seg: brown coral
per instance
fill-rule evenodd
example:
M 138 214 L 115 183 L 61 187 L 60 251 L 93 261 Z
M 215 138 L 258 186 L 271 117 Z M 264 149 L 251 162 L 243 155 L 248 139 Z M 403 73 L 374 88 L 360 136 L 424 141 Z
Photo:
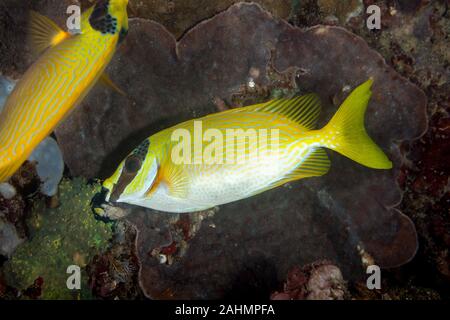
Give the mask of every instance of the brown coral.
M 291 184 L 285 189 L 277 189 L 254 198 L 221 207 L 220 215 L 208 219 L 202 228 L 190 242 L 189 249 L 180 261 L 170 266 L 162 265 L 148 254 L 149 249 L 166 246 L 169 221 L 166 215 L 140 210 L 128 219 L 139 223 L 138 248 L 142 265 L 141 283 L 147 295 L 155 297 L 219 297 L 232 288 L 228 285 L 241 271 L 246 261 L 253 261 L 254 256 L 262 256 L 282 274 L 293 261 L 304 263 L 326 258 L 337 261 L 345 274 L 356 275 L 360 273 L 361 260 L 357 248 L 380 265 L 393 266 L 409 261 L 416 249 L 415 231 L 410 221 L 393 207 L 401 200 L 401 193 L 395 181 L 404 157 L 397 147 L 397 140 L 412 140 L 425 130 L 424 94 L 398 75 L 358 37 L 340 28 L 317 26 L 304 31 L 274 19 L 257 5 L 238 4 L 210 20 L 200 23 L 177 42 L 160 24 L 141 19 L 132 19 L 130 34 L 108 71 L 120 86 L 127 89 L 128 97 L 124 98 L 98 87 L 57 133 L 72 173 L 92 177 L 108 175 L 126 153 L 144 137 L 176 122 L 216 111 L 212 100 L 218 98 L 232 104 L 232 97 L 258 69 L 257 85 L 261 88 L 273 88 L 273 80 L 269 74 L 270 48 L 274 48 L 274 66 L 280 72 L 299 69 L 294 89 L 299 92 L 314 91 L 320 94 L 324 104 L 323 124 L 329 119 L 348 90 L 371 76 L 375 76 L 374 95 L 368 111 L 367 124 L 370 135 L 389 152 L 395 163 L 395 172 L 376 172 L 365 169 L 332 153 L 332 170 L 327 176 Z M 12 25 L 20 25 L 13 11 L 7 10 Z M 399 64 L 405 65 L 406 71 L 410 60 L 399 55 Z M 18 60 L 12 55 L 0 64 Z
M 320 261 L 301 267 L 297 266 L 292 268 L 288 273 L 286 281 L 282 292 L 276 292 L 271 295 L 271 300 L 341 300 L 345 298 L 347 294 L 347 285 L 339 268 L 331 263 L 326 261 Z
M 361 273 L 361 260 L 357 248 L 363 248 L 380 266 L 393 267 L 409 261 L 416 251 L 417 243 L 414 227 L 410 220 L 393 207 L 402 199 L 395 179 L 403 160 L 397 141 L 415 139 L 426 130 L 425 97 L 423 93 L 388 67 L 379 54 L 370 49 L 363 40 L 341 28 L 318 26 L 302 31 L 274 18 L 256 4 L 239 4 L 191 29 L 178 43 L 160 24 L 140 19 L 131 19 L 129 37 L 119 51 L 109 70 L 116 82 L 127 89 L 127 98 L 98 88 L 56 132 L 68 165 L 74 175 L 97 176 L 110 174 L 118 162 L 143 138 L 171 124 L 216 111 L 213 101 L 217 96 L 226 101 L 246 83 L 251 71 L 259 70 L 258 86 L 270 86 L 270 80 L 267 76 L 271 48 L 275 49 L 275 68 L 281 72 L 293 67 L 302 69 L 295 80 L 299 92 L 315 91 L 321 96 L 325 108 L 320 124 L 325 123 L 335 111 L 342 98 L 342 90 L 354 87 L 371 76 L 375 78 L 373 97 L 367 112 L 367 126 L 369 133 L 389 154 L 395 165 L 393 172 L 369 170 L 335 154 L 331 154 L 332 169 L 328 175 L 291 184 L 287 189 L 280 188 L 256 197 L 221 207 L 220 214 L 208 220 L 215 228 L 203 227 L 191 241 L 189 249 L 178 263 L 167 266 L 148 255 L 149 250 L 166 245 L 169 240 L 166 215 L 153 213 L 138 208 L 128 219 L 139 227 L 138 249 L 141 261 L 141 285 L 148 296 L 166 298 L 221 297 L 245 261 L 260 253 L 267 259 L 276 259 L 278 272 L 284 271 L 293 259 L 304 263 L 325 258 L 337 260 L 346 275 L 356 276 Z

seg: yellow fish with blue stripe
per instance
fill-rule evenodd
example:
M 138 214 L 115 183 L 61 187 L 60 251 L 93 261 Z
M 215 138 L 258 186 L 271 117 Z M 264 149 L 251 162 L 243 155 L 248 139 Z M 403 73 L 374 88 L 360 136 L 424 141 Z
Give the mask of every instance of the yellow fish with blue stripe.
M 26 72 L 6 101 L 5 107 L 0 116 L 0 182 L 5 181 L 11 177 L 41 141 L 51 133 L 54 129 L 85 96 L 100 77 L 108 84 L 119 90 L 103 73 L 106 67 L 111 60 L 119 43 L 127 33 L 128 27 L 127 5 L 129 0 L 101 0 L 81 15 L 81 32 L 77 34 L 71 34 L 62 30 L 51 20 L 37 13 L 32 12 L 30 25 L 31 39 L 37 50 L 43 53 L 38 59 Z
M 368 135 L 364 127 L 364 116 L 371 94 L 372 78 L 354 89 L 345 100 L 329 123 L 321 129 L 315 129 L 320 110 L 320 100 L 314 93 L 290 99 L 279 99 L 260 104 L 229 110 L 186 122 L 164 130 L 148 138 L 122 161 L 113 175 L 103 182 L 103 190 L 93 200 L 93 211 L 102 215 L 110 203 L 126 203 L 173 213 L 198 211 L 246 198 L 294 180 L 327 174 L 331 163 L 324 148 L 333 150 L 367 167 L 377 169 L 391 169 L 393 164 Z

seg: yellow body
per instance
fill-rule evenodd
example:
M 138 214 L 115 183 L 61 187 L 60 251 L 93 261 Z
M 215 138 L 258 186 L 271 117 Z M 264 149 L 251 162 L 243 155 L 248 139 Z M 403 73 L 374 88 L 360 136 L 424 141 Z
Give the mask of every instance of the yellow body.
M 116 49 L 121 29 L 128 29 L 128 20 L 126 10 L 127 0 L 110 0 L 108 8 L 109 14 L 117 19 L 117 32 L 104 34 L 91 26 L 89 19 L 95 8 L 88 9 L 82 16 L 81 25 L 81 34 L 70 35 L 62 31 L 56 34 L 49 41 L 49 47 L 27 71 L 17 85 L 7 100 L 3 111 L 0 115 L 0 182 L 8 179 L 21 165 L 40 142 L 52 132 L 55 128 L 86 95 L 102 74 L 110 61 Z
M 188 212 L 202 210 L 252 196 L 290 181 L 324 174 L 328 171 L 330 163 L 324 148 L 334 150 L 365 166 L 380 169 L 390 169 L 392 164 L 380 148 L 370 139 L 364 128 L 364 115 L 371 93 L 371 79 L 354 90 L 328 124 L 320 130 L 315 130 L 315 123 L 320 112 L 319 98 L 312 94 L 290 99 L 273 100 L 266 103 L 231 110 L 188 121 L 162 131 L 147 139 L 121 163 L 116 171 L 103 185 L 107 193 L 104 200 L 112 202 L 124 202 L 167 212 Z

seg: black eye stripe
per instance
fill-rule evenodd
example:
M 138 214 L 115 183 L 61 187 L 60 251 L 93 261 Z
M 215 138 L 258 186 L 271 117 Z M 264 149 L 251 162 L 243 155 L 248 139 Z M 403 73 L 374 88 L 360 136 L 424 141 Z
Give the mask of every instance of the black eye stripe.
M 124 168 L 127 174 L 128 173 L 137 173 L 141 167 L 142 166 L 142 162 L 141 158 L 136 155 L 131 155 L 133 156 L 129 156 L 125 162 Z
M 126 160 L 121 174 L 111 194 L 110 201 L 117 201 L 125 189 L 131 181 L 135 178 L 141 167 L 143 163 L 136 155 L 130 155 Z
M 117 201 L 125 189 L 128 185 L 135 177 L 141 168 L 145 160 L 148 151 L 150 146 L 150 140 L 146 139 L 129 155 L 125 161 L 123 169 L 118 181 L 114 187 L 113 191 L 110 197 L 110 201 Z

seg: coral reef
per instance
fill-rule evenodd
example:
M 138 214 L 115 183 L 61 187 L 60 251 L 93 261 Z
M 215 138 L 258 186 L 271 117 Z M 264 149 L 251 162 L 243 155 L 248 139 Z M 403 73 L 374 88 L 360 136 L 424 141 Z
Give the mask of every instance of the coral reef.
M 154 0 L 152 1 L 130 1 L 130 17 L 135 17 L 149 19 L 159 22 L 167 28 L 175 37 L 180 38 L 186 31 L 202 21 L 211 17 L 225 10 L 231 5 L 242 0 Z M 277 17 L 280 18 L 287 18 L 291 11 L 291 0 L 246 0 L 244 1 L 258 3 Z M 92 0 L 82 0 L 81 4 L 86 8 L 92 4 Z
M 141 297 L 137 285 L 136 262 L 143 266 L 138 275 L 145 295 L 156 298 L 203 298 L 247 296 L 269 297 L 293 265 L 305 265 L 326 258 L 336 262 L 331 274 L 338 268 L 349 282 L 350 297 L 361 299 L 434 299 L 450 297 L 450 246 L 449 155 L 450 76 L 448 43 L 449 17 L 448 2 L 444 0 L 337 1 L 333 0 L 256 1 L 277 18 L 289 18 L 290 24 L 304 29 L 293 28 L 252 6 L 244 6 L 245 16 L 235 8 L 193 27 L 197 23 L 225 10 L 233 1 L 143 1 L 130 5 L 131 30 L 108 73 L 127 93 L 127 99 L 97 87 L 81 107 L 58 132 L 72 174 L 90 177 L 107 176 L 128 151 L 144 137 L 183 120 L 227 108 L 308 91 L 320 91 L 325 107 L 323 122 L 327 120 L 351 88 L 375 71 L 378 75 L 368 116 L 369 131 L 395 159 L 396 173 L 378 180 L 376 175 L 368 177 L 345 160 L 332 155 L 333 170 L 323 181 L 313 180 L 289 185 L 254 199 L 221 207 L 219 213 L 199 223 L 195 215 L 172 216 L 137 208 L 126 218 L 137 227 L 137 235 L 129 228 L 122 232 L 127 240 L 114 238 L 110 249 L 103 253 L 93 251 L 84 276 L 96 297 L 108 299 Z M 19 79 L 32 58 L 25 41 L 27 8 L 37 9 L 63 25 L 67 4 L 91 5 L 91 0 L 63 0 L 21 1 L 7 0 L 0 3 L 0 71 L 9 78 L 0 77 L 0 99 L 5 96 L 5 80 Z M 18 194 L 11 199 L 0 198 L 1 215 L 10 236 L 26 239 L 29 233 L 24 221 L 29 212 L 30 196 L 37 190 L 35 169 L 28 163 L 11 181 Z M 370 291 L 357 279 L 363 272 L 361 265 L 376 262 L 392 267 L 408 260 L 415 251 L 416 238 L 410 222 L 395 209 L 384 211 L 394 205 L 413 220 L 418 230 L 420 244 L 417 258 L 403 267 L 383 270 L 383 290 Z M 31 298 L 46 296 L 46 277 L 29 277 L 19 293 Z M 367 30 L 365 8 L 372 3 L 382 9 L 382 30 Z M 424 96 L 397 74 L 408 79 L 427 94 L 428 131 L 421 139 L 412 140 L 425 130 Z M 19 292 L 7 284 L 0 273 L 0 298 L 18 297 Z M 359 38 L 337 27 L 313 27 L 317 24 L 344 27 L 362 38 L 385 59 L 386 63 Z M 342 190 L 353 190 L 350 199 L 329 185 L 341 185 Z M 303 267 L 290 274 L 287 281 L 294 284 L 293 276 L 301 273 L 311 276 Z M 399 151 L 394 139 L 404 140 Z M 393 114 L 386 113 L 385 106 L 392 106 Z M 338 170 L 348 181 L 337 179 Z
M 138 282 L 138 275 L 139 265 L 135 246 L 136 230 L 125 221 L 118 221 L 114 228 L 114 235 L 108 250 L 101 254 L 97 254 L 87 266 L 86 269 L 89 276 L 89 285 L 92 289 L 94 297 L 104 299 L 139 299 L 143 297 Z
M 353 283 L 349 288 L 351 299 L 356 300 L 438 300 L 443 298 L 439 293 L 439 292 L 431 288 L 423 287 L 419 287 L 415 285 L 410 281 L 406 281 L 406 283 L 402 283 L 394 284 L 391 278 L 384 277 L 380 290 L 369 290 L 365 283 Z
M 405 1 L 401 0 L 389 1 L 363 0 L 365 7 L 376 3 L 381 9 L 381 30 L 368 30 L 365 26 L 367 15 L 363 12 L 341 25 L 364 38 L 372 48 L 376 49 L 395 70 L 414 83 L 426 93 L 428 102 L 427 111 L 429 119 L 428 130 L 422 138 L 402 145 L 405 152 L 405 160 L 399 175 L 399 182 L 404 193 L 402 202 L 398 207 L 414 221 L 418 231 L 420 244 L 417 257 L 409 264 L 399 269 L 383 273 L 392 280 L 386 286 L 396 286 L 406 292 L 409 299 L 424 297 L 419 291 L 424 292 L 428 289 L 414 291 L 406 288 L 426 286 L 439 289 L 441 298 L 450 298 L 450 255 L 449 250 L 450 224 L 449 178 L 450 174 L 449 157 L 449 142 L 450 128 L 449 124 L 450 102 L 450 59 L 448 47 L 450 24 L 450 14 L 448 1 L 443 0 L 431 1 L 423 0 Z M 324 19 L 327 9 L 321 5 L 321 1 L 311 0 L 301 2 L 293 11 L 290 19 L 293 24 L 306 27 L 319 23 L 329 23 Z M 429 297 L 436 298 L 439 294 L 432 293 Z M 341 1 L 328 1 L 336 3 Z
M 84 299 L 92 297 L 88 283 L 88 278 L 85 267 L 97 253 L 106 250 L 112 235 L 111 226 L 95 219 L 91 212 L 90 205 L 91 198 L 99 189 L 99 185 L 88 185 L 84 179 L 63 180 L 60 186 L 61 207 L 53 209 L 48 209 L 43 202 L 35 202 L 35 206 L 29 221 L 30 235 L 30 240 L 19 247 L 5 266 L 8 284 L 23 291 L 23 295 L 48 299 Z M 81 290 L 68 290 L 66 283 L 68 276 L 66 270 L 71 265 L 77 265 L 82 269 L 81 282 Z M 36 295 L 36 290 L 40 293 Z
M 30 206 L 35 198 L 40 182 L 36 172 L 35 166 L 31 162 L 26 162 L 10 180 L 9 183 L 3 183 L 13 192 L 9 195 L 13 197 L 6 197 L 0 194 L 0 262 L 2 262 L 1 256 L 8 257 L 14 252 L 15 248 L 25 240 L 28 236 L 28 228 L 26 224 L 26 219 L 29 213 Z
M 422 134 L 426 128 L 425 95 L 388 67 L 378 54 L 370 49 L 364 41 L 341 28 L 317 27 L 304 31 L 274 19 L 256 4 L 237 4 L 224 12 L 190 30 L 178 42 L 159 24 L 144 19 L 131 19 L 130 33 L 118 52 L 108 71 L 119 85 L 127 88 L 127 98 L 100 88 L 96 89 L 56 132 L 67 164 L 72 174 L 93 177 L 109 175 L 120 160 L 142 139 L 163 128 L 181 121 L 217 111 L 217 98 L 223 101 L 222 107 L 250 99 L 257 100 L 272 95 L 314 91 L 320 94 L 324 106 L 321 125 L 329 119 L 348 92 L 356 85 L 371 76 L 375 78 L 373 98 L 368 110 L 367 125 L 370 135 L 389 153 L 395 164 L 395 172 L 377 172 L 363 169 L 336 155 L 331 154 L 332 168 L 329 174 L 319 179 L 310 179 L 237 203 L 221 206 L 220 214 L 206 220 L 218 228 L 202 228 L 190 242 L 186 254 L 171 265 L 162 264 L 150 254 L 154 249 L 172 245 L 167 232 L 170 224 L 165 216 L 136 208 L 126 218 L 138 227 L 138 252 L 141 264 L 141 283 L 147 296 L 183 298 L 223 296 L 247 259 L 258 252 L 264 252 L 266 259 L 277 259 L 277 273 L 281 274 L 295 263 L 307 263 L 326 258 L 337 262 L 344 274 L 356 277 L 363 274 L 361 266 L 369 255 L 381 266 L 392 267 L 408 262 L 416 252 L 417 241 L 413 224 L 396 209 L 390 209 L 400 201 L 401 195 L 395 178 L 403 162 L 403 156 L 396 141 L 414 139 Z M 204 274 L 221 274 L 220 278 L 206 282 Z M 220 260 L 222 256 L 234 257 L 227 262 Z M 243 86 L 258 90 L 243 92 Z M 298 243 L 302 243 L 302 250 L 293 249 Z M 149 63 L 141 64 L 149 57 Z M 168 293 L 169 288 L 177 294 Z
M 218 208 L 212 208 L 214 209 L 197 212 L 188 215 L 186 214 L 181 215 L 177 214 L 174 214 L 170 216 L 168 227 L 168 239 L 167 243 L 158 246 L 150 250 L 148 254 L 158 260 L 162 264 L 172 265 L 175 262 L 181 260 L 188 249 L 189 245 L 189 241 L 193 238 L 200 229 L 203 220 L 214 216 L 218 210 Z M 214 225 L 210 223 L 209 227 L 214 227 Z
M 272 300 L 338 300 L 342 299 L 363 300 L 435 300 L 441 298 L 438 292 L 432 289 L 424 287 L 417 287 L 411 283 L 401 286 L 390 283 L 390 279 L 382 277 L 381 289 L 368 289 L 366 282 L 349 282 L 345 281 L 339 268 L 328 261 L 318 261 L 302 267 L 298 266 L 293 267 L 288 271 L 286 280 L 281 291 L 276 291 L 270 295 Z
M 327 261 L 321 261 L 302 267 L 297 266 L 291 269 L 288 273 L 286 281 L 282 292 L 276 292 L 271 295 L 271 300 L 341 300 L 348 297 L 348 291 L 346 283 L 339 268 Z

